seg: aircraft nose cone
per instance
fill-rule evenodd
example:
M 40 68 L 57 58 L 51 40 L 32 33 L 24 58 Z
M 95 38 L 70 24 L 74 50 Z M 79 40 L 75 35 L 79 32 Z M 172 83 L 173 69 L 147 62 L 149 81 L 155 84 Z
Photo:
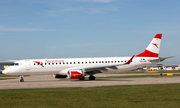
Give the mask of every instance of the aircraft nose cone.
M 8 74 L 10 72 L 6 70 L 6 69 L 2 71 L 2 74 Z

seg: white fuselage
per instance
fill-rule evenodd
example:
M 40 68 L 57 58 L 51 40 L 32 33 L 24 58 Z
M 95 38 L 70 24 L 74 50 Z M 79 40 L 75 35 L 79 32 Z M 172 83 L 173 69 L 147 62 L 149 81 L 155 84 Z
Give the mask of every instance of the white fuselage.
M 69 58 L 63 59 L 65 58 L 59 59 L 39 59 L 21 60 L 17 61 L 12 65 L 7 68 L 3 71 L 4 74 L 15 75 L 28 75 L 47 74 L 54 74 L 67 75 L 67 72 L 70 70 L 74 70 L 74 69 L 78 70 L 82 70 L 85 68 L 97 67 L 113 65 L 119 64 L 120 66 L 117 66 L 117 69 L 107 68 L 105 69 L 107 70 L 103 70 L 100 72 L 121 72 L 135 69 L 143 66 L 153 64 L 148 60 L 156 59 L 158 58 L 142 57 L 134 57 L 134 58 L 130 64 L 125 65 L 120 65 L 126 63 L 131 57 L 103 57 L 101 58 Z

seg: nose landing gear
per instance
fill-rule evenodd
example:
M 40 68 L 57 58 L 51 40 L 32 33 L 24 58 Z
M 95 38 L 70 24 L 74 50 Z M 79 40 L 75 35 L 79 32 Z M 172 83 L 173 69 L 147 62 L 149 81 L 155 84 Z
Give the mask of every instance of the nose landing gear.
M 23 75 L 18 76 L 20 77 L 20 82 L 24 82 Z

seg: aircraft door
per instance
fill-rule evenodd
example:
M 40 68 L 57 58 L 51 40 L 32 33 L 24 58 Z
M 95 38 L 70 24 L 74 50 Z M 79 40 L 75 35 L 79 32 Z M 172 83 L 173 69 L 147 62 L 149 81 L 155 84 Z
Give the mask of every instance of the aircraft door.
M 139 58 L 134 58 L 134 60 L 133 60 L 136 67 L 138 65 L 138 61 L 137 63 L 138 59 Z
M 30 61 L 28 60 L 24 61 L 26 62 L 26 69 L 29 70 L 30 70 Z

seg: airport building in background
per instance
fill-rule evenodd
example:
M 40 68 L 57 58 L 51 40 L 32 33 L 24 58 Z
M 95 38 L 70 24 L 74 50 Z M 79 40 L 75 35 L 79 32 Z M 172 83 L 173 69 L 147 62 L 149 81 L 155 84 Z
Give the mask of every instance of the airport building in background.
M 143 68 L 139 68 L 135 70 L 138 71 L 146 71 L 149 70 L 147 71 L 160 70 L 180 70 L 180 65 L 168 65 L 158 64 L 154 64 L 156 65 L 152 65 L 144 66 Z
M 0 74 L 2 74 L 2 71 L 6 68 L 11 64 L 15 62 L 13 61 L 3 61 L 5 62 L 0 62 Z

